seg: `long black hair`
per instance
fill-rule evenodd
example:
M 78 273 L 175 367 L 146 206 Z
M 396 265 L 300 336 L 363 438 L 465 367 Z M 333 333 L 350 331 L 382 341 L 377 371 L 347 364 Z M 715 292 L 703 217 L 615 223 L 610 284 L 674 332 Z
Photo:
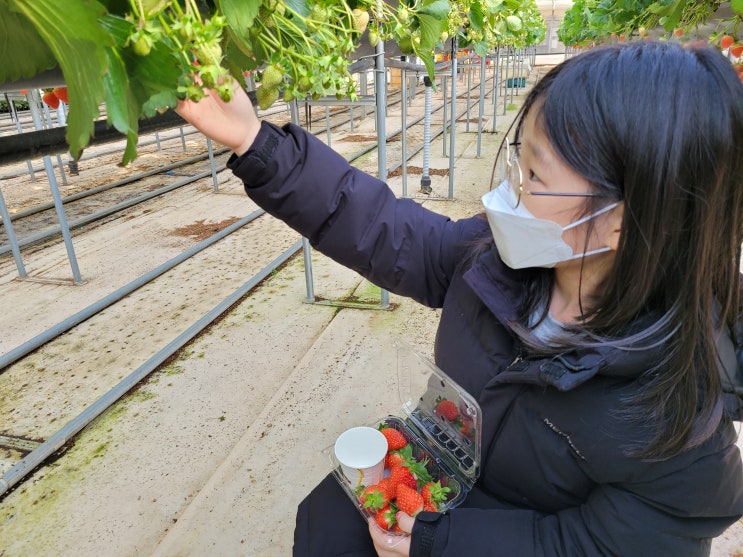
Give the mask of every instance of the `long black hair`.
M 715 339 L 726 327 L 732 332 L 740 312 L 739 276 L 743 225 L 743 86 L 728 60 L 718 51 L 708 47 L 683 47 L 677 43 L 641 42 L 596 48 L 563 62 L 545 75 L 530 92 L 517 119 L 516 132 L 519 136 L 525 117 L 533 110 L 558 156 L 608 198 L 625 202 L 621 236 L 612 268 L 598 294 L 586 308 L 574 333 L 575 344 L 607 341 L 626 348 L 663 342 L 665 358 L 644 374 L 644 388 L 627 403 L 627 415 L 651 427 L 650 442 L 631 451 L 636 457 L 667 458 L 709 439 L 721 420 L 721 384 Z M 522 314 L 544 311 L 544 300 L 549 298 L 549 272 L 535 278 Z M 642 315 L 654 315 L 653 325 L 628 337 L 627 333 Z M 587 199 L 585 212 L 594 211 L 596 199 Z

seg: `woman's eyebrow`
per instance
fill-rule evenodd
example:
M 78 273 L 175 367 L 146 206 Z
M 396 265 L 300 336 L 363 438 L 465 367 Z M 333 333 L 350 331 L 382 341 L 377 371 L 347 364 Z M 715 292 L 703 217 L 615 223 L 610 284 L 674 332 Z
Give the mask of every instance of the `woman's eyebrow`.
M 521 145 L 522 149 L 526 149 L 539 162 L 544 165 L 549 165 L 550 161 L 545 151 L 532 143 L 528 141 L 522 141 Z

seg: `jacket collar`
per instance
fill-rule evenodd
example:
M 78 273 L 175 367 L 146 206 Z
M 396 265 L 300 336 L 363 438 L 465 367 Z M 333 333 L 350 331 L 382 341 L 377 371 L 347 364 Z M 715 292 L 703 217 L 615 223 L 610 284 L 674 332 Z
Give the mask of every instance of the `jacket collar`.
M 561 391 L 571 390 L 597 375 L 620 378 L 637 379 L 650 365 L 663 357 L 663 345 L 635 350 L 629 350 L 613 347 L 581 348 L 557 355 L 546 357 L 517 359 L 495 378 L 496 382 L 525 383 L 556 388 Z M 503 264 L 494 247 L 481 255 L 472 267 L 464 273 L 464 280 L 482 302 L 505 327 L 510 330 L 510 323 L 516 319 L 518 312 L 518 304 L 525 294 L 523 285 L 536 271 L 532 269 L 514 270 Z M 729 334 L 721 334 L 718 343 L 722 364 L 719 370 L 723 386 L 723 400 L 725 414 L 733 419 L 743 420 L 743 342 L 739 342 L 736 349 Z

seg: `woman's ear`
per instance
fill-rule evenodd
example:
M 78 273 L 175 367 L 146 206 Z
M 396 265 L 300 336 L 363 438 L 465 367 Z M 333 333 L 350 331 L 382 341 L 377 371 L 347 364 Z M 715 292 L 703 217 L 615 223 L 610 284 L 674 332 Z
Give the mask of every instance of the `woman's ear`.
M 605 242 L 608 247 L 615 251 L 617 250 L 619 243 L 621 234 L 624 211 L 624 202 L 620 202 L 616 207 L 607 214 L 606 225 L 607 223 Z

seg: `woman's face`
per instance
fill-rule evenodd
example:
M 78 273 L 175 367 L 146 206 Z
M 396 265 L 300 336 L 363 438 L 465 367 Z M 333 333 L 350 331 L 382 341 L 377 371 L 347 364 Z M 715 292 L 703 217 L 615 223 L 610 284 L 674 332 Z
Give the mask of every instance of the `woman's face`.
M 552 195 L 529 195 L 530 192 L 545 192 L 575 194 L 594 192 L 593 188 L 589 182 L 561 160 L 553 148 L 546 134 L 537 121 L 537 113 L 540 107 L 534 107 L 528 114 L 525 120 L 520 141 L 519 163 L 522 171 L 522 189 L 521 202 L 531 214 L 538 218 L 552 221 L 564 228 L 587 214 L 586 205 L 595 201 L 589 197 L 576 197 Z M 609 246 L 615 249 L 618 241 L 618 228 L 621 224 L 621 204 L 614 209 L 563 233 L 563 240 L 572 248 L 574 253 L 581 253 Z M 599 199 L 595 206 L 597 210 L 609 203 Z M 586 245 L 586 234 L 591 230 L 590 237 Z M 616 232 L 616 238 L 612 238 L 612 232 Z

